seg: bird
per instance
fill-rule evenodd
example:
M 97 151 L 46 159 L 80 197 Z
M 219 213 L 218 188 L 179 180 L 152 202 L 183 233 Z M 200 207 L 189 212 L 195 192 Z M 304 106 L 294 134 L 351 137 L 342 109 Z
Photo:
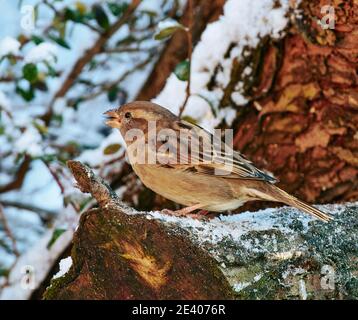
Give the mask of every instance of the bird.
M 296 208 L 322 221 L 327 222 L 333 218 L 329 215 L 289 194 L 275 185 L 277 181 L 271 174 L 259 169 L 241 153 L 236 151 L 219 137 L 210 133 L 198 125 L 180 118 L 167 109 L 157 104 L 146 101 L 133 101 L 125 104 L 115 109 L 111 109 L 104 113 L 106 117 L 106 125 L 119 130 L 127 146 L 128 159 L 134 171 L 144 185 L 156 193 L 185 207 L 176 211 L 164 211 L 180 216 L 187 216 L 198 210 L 206 213 L 211 212 L 218 213 L 228 211 L 233 211 L 249 201 L 257 200 L 279 202 Z

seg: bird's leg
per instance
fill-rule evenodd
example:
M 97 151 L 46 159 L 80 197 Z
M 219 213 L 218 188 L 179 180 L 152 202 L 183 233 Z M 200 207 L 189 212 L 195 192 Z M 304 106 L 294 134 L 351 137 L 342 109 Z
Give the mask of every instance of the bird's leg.
M 179 217 L 187 216 L 191 216 L 192 217 L 197 215 L 189 214 L 192 212 L 196 210 L 201 208 L 202 206 L 201 204 L 197 204 L 192 206 L 191 206 L 180 209 L 175 211 L 167 209 L 162 210 L 163 213 L 166 214 Z
M 196 214 L 206 216 L 209 214 L 209 211 L 205 210 L 201 210 Z

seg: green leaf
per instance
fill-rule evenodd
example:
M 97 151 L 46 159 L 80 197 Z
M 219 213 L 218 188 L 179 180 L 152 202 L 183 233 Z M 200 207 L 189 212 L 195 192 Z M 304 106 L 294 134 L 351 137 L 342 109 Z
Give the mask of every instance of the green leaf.
M 83 98 L 81 97 L 76 97 L 78 98 L 70 99 L 68 102 L 68 106 L 70 106 L 74 108 L 76 110 L 77 110 L 80 103 L 83 102 Z
M 9 269 L 0 267 L 0 277 L 8 277 L 9 275 L 10 271 Z
M 153 18 L 157 16 L 157 12 L 149 10 L 142 10 L 144 11 L 140 11 L 147 15 L 151 18 Z
M 66 20 L 65 20 L 61 17 L 60 16 L 56 16 L 53 20 L 52 26 L 54 27 L 52 28 L 58 32 L 58 37 L 61 38 L 65 38 L 66 30 Z
M 53 154 L 46 154 L 41 156 L 38 158 L 44 161 L 44 162 L 49 163 L 53 162 L 57 160 L 57 155 Z
M 71 9 L 70 8 L 66 8 L 64 14 L 65 21 L 66 20 L 70 20 L 76 22 L 81 22 L 82 20 L 82 15 L 80 11 Z
M 31 83 L 32 83 L 36 82 L 38 75 L 38 70 L 36 65 L 32 63 L 25 64 L 22 70 L 23 72 L 23 77 Z
M 40 91 L 47 92 L 48 90 L 48 89 L 47 85 L 45 81 L 37 81 L 34 85 L 35 88 Z
M 78 12 L 82 15 L 83 15 L 87 12 L 87 8 L 86 4 L 80 1 L 76 1 L 75 5 Z
M 106 30 L 108 29 L 110 25 L 108 17 L 101 5 L 97 4 L 92 7 L 92 8 L 95 18 L 99 26 Z
M 116 42 L 116 46 L 123 45 L 131 44 L 133 42 L 138 40 L 131 34 L 126 37 Z
M 104 154 L 106 155 L 110 155 L 115 153 L 120 150 L 121 146 L 120 144 L 111 144 L 107 146 L 103 151 Z
M 119 91 L 118 87 L 114 86 L 110 88 L 107 94 L 107 97 L 109 102 L 113 102 L 116 101 L 116 100 L 118 96 L 118 91 Z
M 40 133 L 44 135 L 48 133 L 48 128 L 44 125 L 41 123 L 34 121 L 33 122 L 34 127 L 40 132 L 38 133 Z
M 127 3 L 119 4 L 114 2 L 110 2 L 107 4 L 109 9 L 113 15 L 117 17 L 118 16 L 124 13 L 127 8 L 128 8 L 128 4 Z
M 190 64 L 188 60 L 185 60 L 181 62 L 177 64 L 177 65 L 175 68 L 174 73 L 177 77 L 178 79 L 182 81 L 186 81 L 189 79 L 190 71 Z
M 50 249 L 62 234 L 68 230 L 64 229 L 58 228 L 56 229 L 55 229 L 50 240 L 47 245 L 47 249 Z
M 44 42 L 44 39 L 38 36 L 34 35 L 31 37 L 31 40 L 37 45 L 38 45 L 43 42 Z
M 31 101 L 35 96 L 34 91 L 32 86 L 28 89 L 30 90 L 26 90 L 18 86 L 17 86 L 15 90 L 17 94 L 21 95 L 24 100 L 27 101 Z
M 61 114 L 53 114 L 51 120 L 59 125 L 59 126 L 62 125 L 63 121 L 63 115 Z
M 162 24 L 162 28 L 160 24 L 159 25 L 159 30 L 154 36 L 155 39 L 158 40 L 164 40 L 170 37 L 178 30 L 186 30 L 186 28 L 182 25 L 181 24 L 176 22 L 170 23 L 165 24 L 165 20 Z M 163 26 L 164 23 L 164 28 Z
M 48 76 L 51 77 L 55 77 L 57 76 L 57 72 L 56 71 L 49 63 L 45 63 L 48 69 Z
M 71 49 L 69 45 L 63 38 L 54 36 L 52 35 L 50 35 L 49 38 L 61 46 L 67 49 Z
M 182 120 L 186 121 L 192 124 L 197 125 L 198 123 L 199 122 L 195 119 L 187 115 L 186 115 L 182 117 Z

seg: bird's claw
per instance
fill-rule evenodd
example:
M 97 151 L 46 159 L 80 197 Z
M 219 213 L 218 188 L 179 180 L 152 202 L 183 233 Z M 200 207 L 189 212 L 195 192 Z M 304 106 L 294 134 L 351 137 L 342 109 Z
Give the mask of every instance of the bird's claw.
M 208 220 L 208 217 L 204 214 L 200 212 L 196 214 L 194 213 L 188 213 L 181 211 L 183 210 L 178 210 L 174 211 L 169 209 L 163 209 L 161 212 L 164 214 L 177 217 L 189 217 L 196 220 Z

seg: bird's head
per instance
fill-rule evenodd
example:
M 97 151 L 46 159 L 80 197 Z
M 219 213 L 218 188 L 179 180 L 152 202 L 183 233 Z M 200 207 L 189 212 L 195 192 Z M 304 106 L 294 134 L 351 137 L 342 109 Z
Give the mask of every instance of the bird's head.
M 123 136 L 125 136 L 126 132 L 131 129 L 139 129 L 143 131 L 143 132 L 147 132 L 148 122 L 152 121 L 156 122 L 157 126 L 164 127 L 170 127 L 171 122 L 178 118 L 168 110 L 156 104 L 150 102 L 144 101 L 137 101 L 129 103 L 120 106 L 119 108 L 110 110 L 104 113 L 107 118 L 106 123 L 109 127 L 118 128 Z

